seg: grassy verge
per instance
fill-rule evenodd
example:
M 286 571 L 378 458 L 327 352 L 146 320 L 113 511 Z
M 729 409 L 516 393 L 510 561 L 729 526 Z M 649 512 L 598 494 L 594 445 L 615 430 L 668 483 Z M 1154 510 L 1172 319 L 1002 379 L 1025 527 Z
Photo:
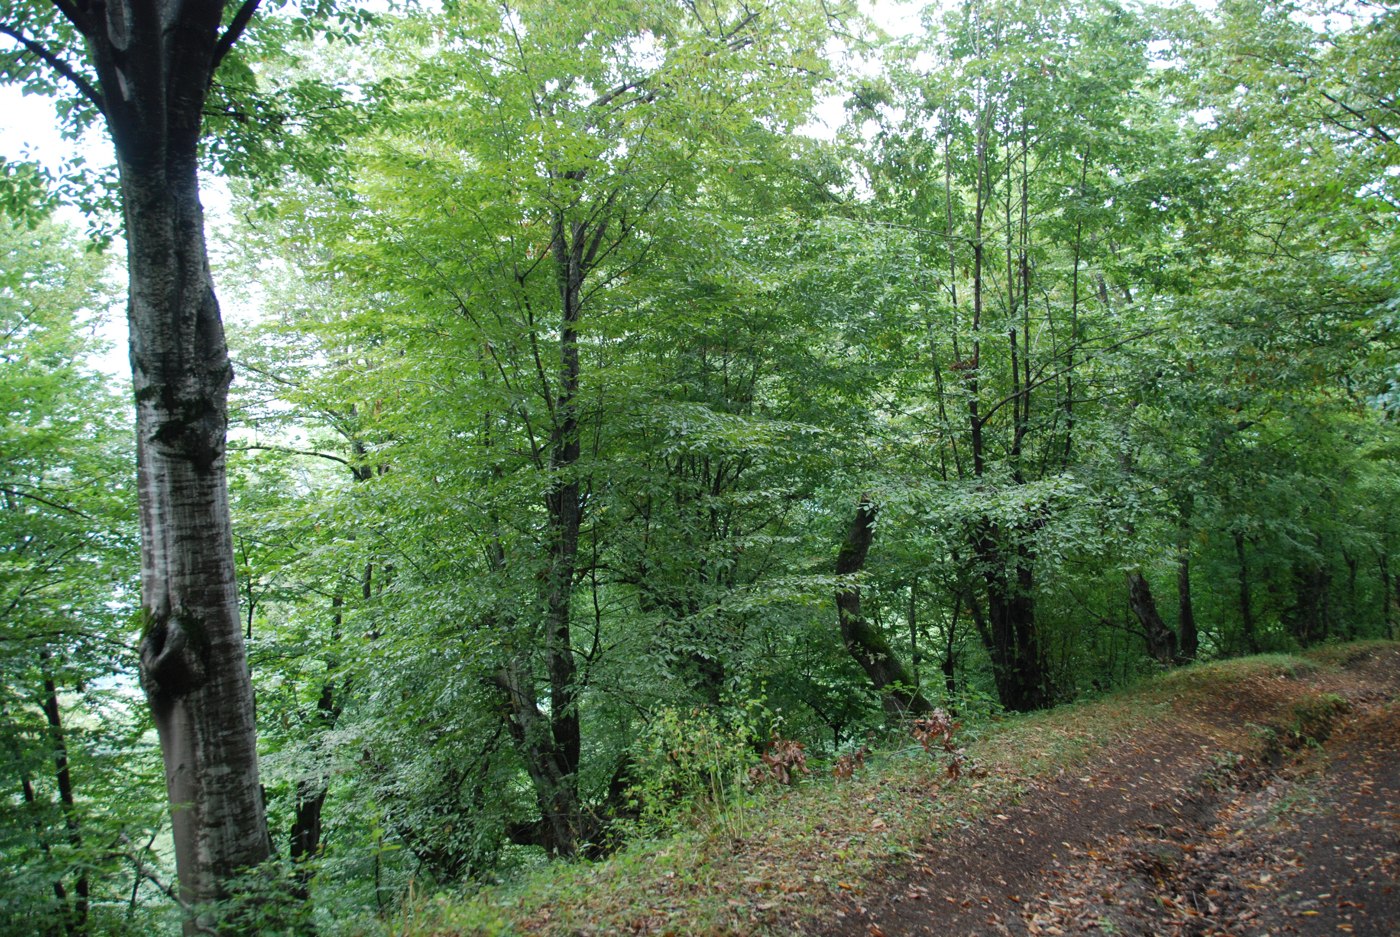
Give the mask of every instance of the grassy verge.
M 664 840 L 636 842 L 603 863 L 555 864 L 508 886 L 490 888 L 466 899 L 432 898 L 409 901 L 392 931 L 410 937 L 468 934 L 688 934 L 746 935 L 788 931 L 794 918 L 819 912 L 836 894 L 860 892 L 870 878 L 890 861 L 915 858 L 921 846 L 1022 795 L 1028 786 L 1074 769 L 1082 773 L 1102 751 L 1186 726 L 1224 753 L 1258 750 L 1260 721 L 1284 726 L 1315 704 L 1309 678 L 1343 667 L 1392 643 L 1373 642 L 1325 649 L 1304 657 L 1270 655 L 1182 668 L 1098 700 L 969 727 L 961 740 L 977 770 L 954 780 L 948 776 L 946 756 L 932 755 L 913 742 L 878 752 L 853 779 L 812 778 L 790 788 L 770 789 L 728 808 L 722 818 L 699 817 L 687 832 Z

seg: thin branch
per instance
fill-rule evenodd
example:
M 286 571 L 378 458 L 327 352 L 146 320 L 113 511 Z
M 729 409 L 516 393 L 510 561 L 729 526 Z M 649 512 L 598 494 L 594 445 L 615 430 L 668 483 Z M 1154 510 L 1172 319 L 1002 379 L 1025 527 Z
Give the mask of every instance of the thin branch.
M 1358 120 L 1362 121 L 1373 133 L 1389 144 L 1395 144 L 1397 140 L 1380 127 L 1364 113 L 1355 109 L 1325 90 L 1318 89 L 1321 96 Z M 1359 136 L 1368 137 L 1372 135 L 1334 120 L 1340 126 L 1344 127 Z
M 210 69 L 210 80 L 212 84 L 213 75 L 234 44 L 242 35 L 258 8 L 261 0 L 246 0 L 238 10 L 230 24 L 218 41 L 213 54 Z
M 289 454 L 310 456 L 332 461 L 348 466 L 352 464 L 348 459 L 329 453 L 314 450 L 298 449 L 290 447 L 273 445 L 250 444 L 246 445 L 228 445 L 228 451 L 273 451 Z
M 106 117 L 107 109 L 103 95 L 94 85 L 56 55 L 41 44 L 29 38 L 13 27 L 6 24 L 0 24 L 0 34 L 8 36 L 18 42 L 30 53 L 48 65 L 64 78 L 74 85 L 81 94 L 85 97 Z
M 1099 626 L 1128 633 L 1146 640 L 1147 636 L 1145 631 L 1115 622 L 1093 610 L 1081 596 L 1070 590 L 1070 595 L 1075 601 Z
M 85 512 L 71 506 L 44 497 L 34 493 L 20 490 L 10 487 L 0 487 L 0 493 L 16 498 L 22 498 L 36 501 L 49 507 L 89 520 L 91 516 Z
M 1147 329 L 1104 347 L 1095 355 L 1088 355 L 1073 364 L 1054 372 L 1037 377 L 1033 382 L 1021 390 L 1000 399 L 979 417 L 979 422 L 984 425 L 1002 407 L 1016 399 L 1025 391 L 1037 388 L 1044 384 L 1051 382 L 1085 364 L 1096 361 L 1098 356 L 1117 349 L 1140 339 L 1159 333 L 1163 329 Z
M 81 638 L 125 652 L 136 651 L 136 646 L 102 634 L 77 628 L 61 628 L 20 634 L 0 634 L 0 643 L 13 643 L 42 641 L 47 643 L 58 639 L 69 640 L 73 638 Z
M 249 370 L 267 379 L 284 386 L 299 390 L 302 389 L 302 385 L 296 381 L 290 380 L 276 373 L 256 365 L 241 358 L 236 361 L 237 367 Z

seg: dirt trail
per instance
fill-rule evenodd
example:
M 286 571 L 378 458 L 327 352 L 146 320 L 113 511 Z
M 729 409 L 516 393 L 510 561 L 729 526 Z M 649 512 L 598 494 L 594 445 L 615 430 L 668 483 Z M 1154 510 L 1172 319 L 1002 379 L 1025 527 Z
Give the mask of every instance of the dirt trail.
M 969 828 L 929 843 L 912 861 L 889 867 L 877 888 L 855 895 L 809 932 L 826 935 L 1035 935 L 1100 934 L 1211 937 L 1258 935 L 1400 935 L 1400 670 L 1400 652 L 1392 649 L 1360 655 L 1339 672 L 1327 671 L 1304 678 L 1312 701 L 1298 732 L 1298 709 L 1278 706 L 1283 695 L 1262 684 L 1198 710 L 1169 730 L 1151 728 L 1077 777 L 1064 776 L 1036 787 Z

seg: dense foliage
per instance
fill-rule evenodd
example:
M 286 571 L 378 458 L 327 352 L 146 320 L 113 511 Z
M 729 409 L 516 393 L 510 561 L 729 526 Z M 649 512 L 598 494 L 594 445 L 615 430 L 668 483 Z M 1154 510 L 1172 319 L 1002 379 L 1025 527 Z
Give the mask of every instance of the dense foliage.
M 276 862 L 245 913 L 289 929 L 371 926 L 415 888 L 464 888 L 558 856 L 593 857 L 746 794 L 779 750 L 849 763 L 882 728 L 935 706 L 965 714 L 1042 708 L 1192 660 L 1396 634 L 1400 329 L 1400 12 L 1383 6 L 1239 0 L 1198 8 L 1055 0 L 980 0 L 930 7 L 919 35 L 889 41 L 854 8 L 828 2 L 462 1 L 353 22 L 359 42 L 345 47 L 284 14 L 233 64 L 207 157 L 245 177 L 222 274 L 260 314 L 235 331 L 229 500 Z M 1 688 L 6 879 L 0 927 L 74 934 L 175 927 L 158 758 L 136 693 L 132 457 L 113 383 L 86 367 L 83 317 L 108 303 L 95 256 L 57 225 L 4 223 L 0 295 Z M 813 113 L 844 101 L 839 132 L 813 135 Z M 19 205 L 43 173 L 5 166 L 13 191 Z

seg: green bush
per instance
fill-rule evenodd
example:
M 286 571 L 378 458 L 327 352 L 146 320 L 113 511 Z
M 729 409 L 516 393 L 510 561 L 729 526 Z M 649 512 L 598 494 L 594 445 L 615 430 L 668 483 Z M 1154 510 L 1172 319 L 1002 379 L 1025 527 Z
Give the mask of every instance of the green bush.
M 673 831 L 697 811 L 711 811 L 726 825 L 741 824 L 749 770 L 758 763 L 756 722 L 749 713 L 734 710 L 683 709 L 661 707 L 637 738 L 632 747 L 633 781 L 628 797 L 638 816 L 639 833 L 653 836 Z

